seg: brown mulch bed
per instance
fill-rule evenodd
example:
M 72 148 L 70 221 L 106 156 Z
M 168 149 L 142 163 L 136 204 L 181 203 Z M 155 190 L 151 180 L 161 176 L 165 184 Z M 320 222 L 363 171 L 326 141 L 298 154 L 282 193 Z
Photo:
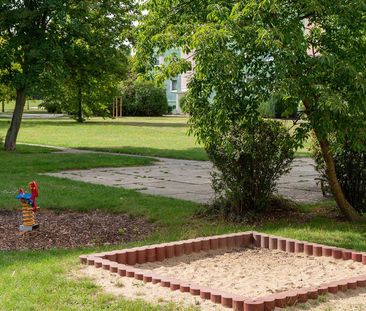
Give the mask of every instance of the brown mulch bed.
M 53 248 L 73 248 L 80 247 L 123 243 L 142 239 L 152 232 L 154 228 L 152 224 L 141 218 L 133 218 L 127 215 L 121 214 L 109 214 L 98 211 L 94 211 L 86 213 L 68 212 L 62 212 L 56 213 L 52 211 L 41 210 L 37 217 L 40 227 L 32 232 L 20 233 L 18 229 L 21 222 L 21 215 L 20 211 L 0 210 L 0 250 L 5 251 L 26 249 L 37 250 L 41 250 Z

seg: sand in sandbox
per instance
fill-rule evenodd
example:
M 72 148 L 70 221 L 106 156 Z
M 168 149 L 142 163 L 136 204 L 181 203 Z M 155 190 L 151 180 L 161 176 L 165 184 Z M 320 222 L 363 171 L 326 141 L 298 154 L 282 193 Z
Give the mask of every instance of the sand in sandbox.
M 93 266 L 82 266 L 80 270 L 74 271 L 73 276 L 78 278 L 83 277 L 91 278 L 97 285 L 102 287 L 105 292 L 118 296 L 122 296 L 126 299 L 134 300 L 138 299 L 146 301 L 155 305 L 169 305 L 172 310 L 171 303 L 174 303 L 174 310 L 188 310 L 215 311 L 225 311 L 230 309 L 225 308 L 219 304 L 215 304 L 208 300 L 203 300 L 196 296 L 193 296 L 188 293 L 182 293 L 179 291 L 172 291 L 168 288 L 136 280 L 132 278 L 122 277 L 114 273 L 101 269 L 97 269 Z M 299 305 L 287 308 L 288 311 L 298 311 L 302 310 L 315 311 L 362 311 L 366 310 L 366 288 L 359 289 L 345 292 L 341 292 L 336 295 L 329 294 L 320 300 L 310 300 L 304 304 Z M 280 311 L 285 309 L 276 308 L 276 311 Z
M 235 249 L 230 251 L 224 250 L 205 252 L 182 256 L 159 262 L 137 265 L 139 268 L 152 270 L 158 274 L 224 291 L 252 298 L 263 296 L 292 289 L 317 286 L 323 283 L 366 274 L 366 265 L 348 260 L 337 260 L 330 257 L 315 257 L 297 253 L 295 254 L 264 249 Z
M 194 296 L 188 293 L 183 293 L 178 290 L 176 291 L 172 291 L 168 288 L 155 284 L 139 281 L 133 278 L 121 277 L 118 274 L 112 273 L 103 269 L 97 269 L 93 266 L 82 266 L 79 271 L 75 271 L 73 276 L 77 278 L 82 277 L 82 278 L 86 277 L 91 279 L 107 293 L 130 300 L 142 300 L 150 303 L 154 305 L 165 306 L 169 306 L 167 310 L 184 311 L 226 311 L 231 309 L 224 308 L 221 304 L 216 304 L 208 300 L 203 300 L 198 296 Z M 138 310 L 147 310 L 151 309 L 146 306 L 146 308 Z

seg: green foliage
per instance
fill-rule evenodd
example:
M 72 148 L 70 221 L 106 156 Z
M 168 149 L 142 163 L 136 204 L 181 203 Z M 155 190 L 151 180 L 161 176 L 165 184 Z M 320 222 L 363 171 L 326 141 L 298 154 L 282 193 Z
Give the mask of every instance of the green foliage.
M 229 126 L 229 130 L 224 134 L 219 131 L 213 133 L 208 144 L 206 144 L 206 149 L 209 157 L 217 170 L 212 173 L 213 181 L 213 186 L 217 198 L 221 204 L 225 215 L 238 220 L 242 219 L 250 211 L 260 211 L 266 208 L 271 194 L 275 191 L 276 185 L 276 180 L 289 170 L 294 156 L 293 145 L 293 141 L 287 130 L 280 122 L 272 121 L 258 120 L 254 122 L 242 122 L 239 124 L 233 124 Z
M 64 112 L 63 110 L 62 103 L 58 102 L 59 101 L 50 102 L 46 102 L 44 101 L 38 106 L 44 108 L 50 113 L 60 113 Z
M 366 138 L 366 132 L 357 130 L 366 123 L 366 59 L 365 4 L 363 0 L 348 1 L 334 0 L 302 2 L 296 1 L 289 2 L 260 0 L 235 1 L 208 0 L 187 2 L 183 0 L 169 1 L 148 0 L 143 4 L 150 11 L 141 21 L 139 37 L 138 54 L 142 63 L 147 63 L 150 55 L 156 51 L 160 52 L 168 49 L 180 47 L 186 52 L 194 51 L 195 75 L 190 81 L 187 105 L 190 116 L 191 131 L 205 145 L 216 130 L 225 135 L 232 124 L 239 124 L 242 119 L 254 120 L 259 117 L 260 105 L 269 101 L 274 97 L 280 99 L 281 104 L 278 115 L 284 112 L 290 114 L 298 107 L 299 103 L 303 103 L 305 122 L 301 122 L 294 132 L 299 148 L 308 139 L 310 129 L 315 130 L 319 141 L 323 141 L 326 147 L 330 133 L 336 133 L 340 140 L 344 140 L 346 136 L 359 144 Z M 341 193 L 337 193 L 337 201 L 341 209 L 351 218 L 355 218 L 351 206 L 345 204 Z M 328 163 L 332 162 L 331 155 Z M 336 179 L 333 185 L 337 185 Z
M 168 113 L 169 108 L 165 88 L 157 86 L 151 81 L 143 81 L 129 80 L 124 83 L 122 88 L 123 100 L 123 116 L 161 116 Z
M 7 85 L 5 84 L 0 84 L 0 101 L 9 101 L 13 98 L 15 97 L 15 90 Z
M 179 102 L 179 106 L 182 112 L 187 113 L 187 98 L 185 94 L 184 96 L 180 98 Z
M 69 17 L 65 26 L 68 30 L 67 34 L 62 38 L 63 52 L 63 66 L 62 70 L 44 72 L 43 79 L 47 82 L 42 89 L 45 99 L 53 106 L 59 106 L 63 112 L 67 112 L 80 122 L 86 117 L 95 116 L 109 116 L 109 104 L 113 101 L 113 97 L 119 95 L 118 85 L 126 74 L 128 49 L 124 42 L 131 28 L 132 18 L 132 1 L 126 0 L 123 5 L 119 5 L 117 1 L 109 1 L 104 3 L 76 2 L 69 6 Z M 54 80 L 54 88 L 50 89 L 47 80 Z
M 83 121 L 89 115 L 106 113 L 108 105 L 117 91 L 117 85 L 123 77 L 126 70 L 126 60 L 129 50 L 126 42 L 131 36 L 132 23 L 135 18 L 135 5 L 133 0 L 113 1 L 74 1 L 56 0 L 34 1 L 13 1 L 9 0 L 0 2 L 0 64 L 1 80 L 5 83 L 16 89 L 19 94 L 18 108 L 14 117 L 16 121 L 10 131 L 17 133 L 20 125 L 20 115 L 23 110 L 25 96 L 34 93 L 41 95 L 48 103 L 61 106 L 62 110 L 73 114 L 78 121 Z M 13 141 L 17 135 L 12 135 Z
M 334 159 L 336 167 L 337 176 L 343 191 L 348 201 L 359 213 L 366 213 L 366 150 L 355 150 L 352 144 L 349 140 L 342 143 L 337 142 L 334 136 L 332 140 Z M 315 168 L 320 174 L 320 180 L 323 193 L 331 195 L 332 193 L 330 188 L 325 165 L 318 143 L 314 142 L 313 150 L 313 154 L 316 164 Z M 366 146 L 366 141 L 363 145 Z
M 275 117 L 278 118 L 290 118 L 295 119 L 297 118 L 298 108 L 299 107 L 288 106 L 285 100 L 281 97 L 274 97 L 272 100 L 275 110 Z
M 275 104 L 273 100 L 269 100 L 269 101 L 261 103 L 259 106 L 258 110 L 261 116 L 263 117 L 270 118 L 274 118 L 275 116 Z
M 5 103 L 9 102 L 15 96 L 15 92 L 14 89 L 9 86 L 5 84 L 1 84 L 0 82 L 0 96 L 1 108 L 1 112 L 5 112 Z M 1 79 L 1 71 L 0 73 L 0 81 Z
M 2 166 L 0 182 L 2 199 L 0 203 L 2 208 L 19 208 L 18 203 L 13 197 L 20 185 L 26 186 L 27 178 L 37 176 L 42 179 L 43 186 L 40 190 L 40 203 L 43 208 L 47 207 L 56 210 L 86 210 L 104 209 L 107 213 L 112 205 L 114 212 L 144 215 L 146 217 L 157 220 L 156 231 L 148 240 L 119 245 L 117 249 L 220 234 L 253 230 L 252 226 L 226 222 L 208 221 L 193 216 L 198 207 L 194 203 L 140 194 L 134 191 L 102 186 L 39 175 L 41 173 L 64 169 L 91 168 L 101 166 L 116 166 L 148 164 L 147 160 L 110 156 L 101 156 L 96 159 L 96 155 L 63 155 L 47 154 L 50 150 L 25 146 L 13 154 L 0 152 L 0 157 L 7 165 Z M 79 267 L 78 255 L 115 250 L 117 246 L 105 246 L 97 248 L 85 248 L 74 250 L 65 250 L 2 252 L 0 258 L 0 310 L 26 310 L 32 309 L 55 310 L 127 310 L 136 311 L 179 310 L 179 306 L 165 307 L 161 305 L 151 305 L 141 301 L 133 301 L 105 294 L 95 283 L 88 279 L 74 277 Z M 333 205 L 332 201 L 312 206 L 302 206 L 303 218 L 277 221 L 260 225 L 256 230 L 289 238 L 361 251 L 366 251 L 365 224 L 351 224 L 329 217 L 329 213 L 318 215 L 317 211 Z M 66 127 L 77 127 L 82 125 L 70 124 Z M 30 288 L 34 289 L 30 296 Z

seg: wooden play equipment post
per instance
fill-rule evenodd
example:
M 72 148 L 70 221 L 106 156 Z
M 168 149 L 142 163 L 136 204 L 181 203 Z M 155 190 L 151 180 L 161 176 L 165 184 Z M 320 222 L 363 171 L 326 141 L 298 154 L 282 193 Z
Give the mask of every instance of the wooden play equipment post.
M 113 118 L 123 117 L 122 106 L 122 96 L 119 97 L 115 97 L 114 101 L 113 102 Z

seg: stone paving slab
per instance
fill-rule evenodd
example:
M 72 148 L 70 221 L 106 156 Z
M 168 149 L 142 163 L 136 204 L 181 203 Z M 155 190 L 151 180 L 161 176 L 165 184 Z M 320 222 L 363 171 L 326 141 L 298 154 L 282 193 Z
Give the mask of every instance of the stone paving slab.
M 139 167 L 117 168 L 102 168 L 86 170 L 74 170 L 48 174 L 46 175 L 64 178 L 97 184 L 136 190 L 144 193 L 164 196 L 187 200 L 202 203 L 208 202 L 213 196 L 213 190 L 211 189 L 210 172 L 212 169 L 212 164 L 208 161 L 197 161 L 157 158 L 158 161 L 154 165 Z M 314 168 L 314 163 L 312 159 L 308 158 L 298 158 L 294 160 L 290 173 L 282 177 L 278 182 L 278 193 L 284 196 L 301 203 L 314 203 L 324 199 L 320 189 L 315 182 L 318 175 Z

